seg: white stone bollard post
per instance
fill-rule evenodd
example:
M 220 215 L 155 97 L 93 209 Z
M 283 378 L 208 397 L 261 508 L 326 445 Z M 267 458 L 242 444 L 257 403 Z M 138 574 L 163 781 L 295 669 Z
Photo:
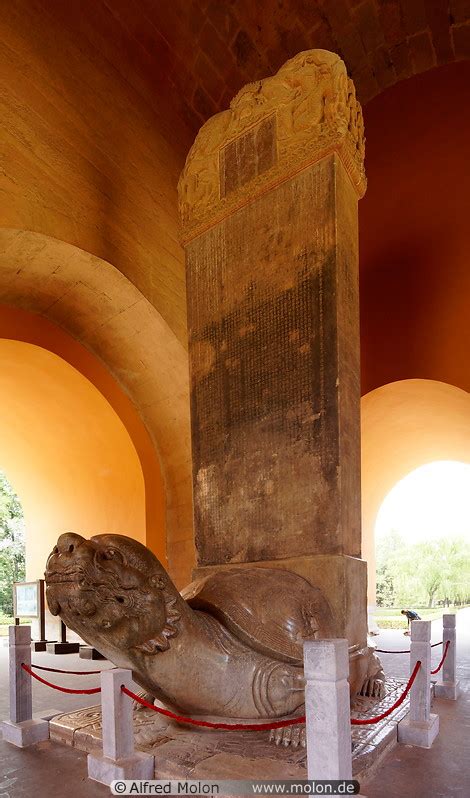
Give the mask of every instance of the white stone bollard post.
M 11 625 L 9 629 L 9 680 L 10 702 L 10 719 L 2 722 L 3 739 L 19 747 L 25 747 L 49 739 L 49 723 L 45 720 L 32 718 L 32 691 L 31 676 L 21 667 L 22 663 L 31 667 L 31 627 L 27 625 Z
M 121 684 L 131 690 L 132 676 L 131 671 L 126 669 L 115 669 L 101 672 L 102 741 L 103 745 L 103 756 L 88 755 L 88 774 L 89 778 L 107 785 L 117 779 L 154 779 L 154 757 L 148 754 L 140 752 L 135 752 L 134 745 L 133 716 L 133 700 L 121 692 Z
M 305 640 L 304 645 L 305 709 L 306 714 L 307 770 L 309 780 L 352 780 L 352 744 L 350 714 L 349 665 L 348 643 L 347 639 L 326 639 L 324 640 Z
M 431 621 L 416 620 L 411 622 L 410 673 L 411 674 L 418 660 L 422 662 L 410 692 L 410 712 L 398 725 L 398 739 L 400 743 L 413 745 L 426 748 L 430 748 L 439 731 L 439 717 L 435 714 L 431 714 L 431 696 L 430 687 L 431 677 L 430 673 L 431 669 Z
M 441 698 L 456 700 L 459 693 L 459 683 L 456 677 L 456 614 L 443 614 L 443 643 L 442 654 L 444 654 L 446 642 L 449 641 L 448 651 L 442 667 L 442 680 L 435 685 L 435 696 Z

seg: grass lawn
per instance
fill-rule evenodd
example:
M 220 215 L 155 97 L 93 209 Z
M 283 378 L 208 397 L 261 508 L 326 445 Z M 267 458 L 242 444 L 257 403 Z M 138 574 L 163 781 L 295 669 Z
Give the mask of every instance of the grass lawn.
M 388 629 L 401 629 L 406 630 L 408 625 L 406 617 L 401 614 L 401 608 L 390 608 L 378 607 L 374 616 L 379 628 Z M 422 620 L 432 620 L 441 618 L 444 613 L 453 613 L 462 607 L 454 607 L 422 608 L 413 606 L 409 608 L 414 610 L 420 615 Z

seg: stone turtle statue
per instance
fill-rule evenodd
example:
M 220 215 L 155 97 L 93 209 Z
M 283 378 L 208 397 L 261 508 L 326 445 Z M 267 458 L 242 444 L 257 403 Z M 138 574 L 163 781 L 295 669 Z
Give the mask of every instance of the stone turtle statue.
M 132 670 L 134 679 L 151 695 L 178 711 L 193 715 L 239 719 L 278 719 L 301 713 L 304 701 L 303 639 L 334 637 L 334 621 L 329 605 L 320 590 L 301 577 L 289 571 L 254 567 L 223 570 L 191 584 L 180 594 L 159 561 L 146 547 L 132 539 L 121 535 L 97 535 L 88 540 L 76 534 L 62 534 L 48 559 L 45 573 L 48 605 L 53 615 L 59 615 L 66 625 L 118 666 Z M 360 650 L 350 649 L 351 675 L 351 694 L 383 695 L 384 677 L 380 662 L 369 647 Z M 275 731 L 272 736 L 276 743 L 297 745 L 304 743 L 305 733 L 298 725 Z

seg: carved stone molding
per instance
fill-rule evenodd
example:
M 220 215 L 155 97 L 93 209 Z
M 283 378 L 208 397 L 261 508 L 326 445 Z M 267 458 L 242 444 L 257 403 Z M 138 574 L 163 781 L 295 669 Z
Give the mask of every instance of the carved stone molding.
M 185 243 L 205 229 L 297 172 L 333 152 L 338 154 L 360 197 L 364 194 L 366 186 L 364 167 L 364 130 L 361 107 L 356 99 L 354 85 L 347 75 L 346 67 L 338 55 L 324 50 L 311 50 L 300 53 L 283 65 L 276 75 L 247 85 L 233 99 L 228 110 L 215 115 L 203 125 L 189 153 L 178 186 L 180 212 Z

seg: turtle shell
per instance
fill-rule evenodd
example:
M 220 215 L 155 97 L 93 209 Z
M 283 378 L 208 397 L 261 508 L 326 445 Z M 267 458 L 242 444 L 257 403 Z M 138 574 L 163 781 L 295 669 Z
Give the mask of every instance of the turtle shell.
M 311 638 L 327 638 L 333 636 L 333 616 L 328 603 L 320 590 L 295 573 L 281 569 L 255 568 L 237 568 L 219 571 L 193 582 L 182 591 L 182 595 L 193 609 L 203 611 L 216 618 L 239 639 L 253 649 L 275 659 L 300 666 L 303 661 L 303 640 Z

